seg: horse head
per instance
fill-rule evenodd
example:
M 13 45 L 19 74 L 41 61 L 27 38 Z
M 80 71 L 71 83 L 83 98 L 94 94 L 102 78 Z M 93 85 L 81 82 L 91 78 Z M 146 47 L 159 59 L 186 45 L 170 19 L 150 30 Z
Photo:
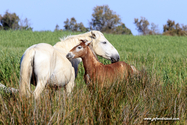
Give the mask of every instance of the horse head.
M 120 57 L 118 51 L 113 46 L 104 36 L 101 32 L 97 31 L 91 31 L 91 38 L 95 41 L 91 43 L 92 46 L 94 51 L 95 51 L 96 54 L 109 60 L 111 60 L 112 63 L 117 62 L 119 61 Z
M 88 50 L 87 46 L 89 46 L 92 41 L 84 40 L 80 39 L 80 41 L 83 41 L 81 43 L 70 50 L 70 52 L 65 56 L 70 60 L 74 58 L 76 58 L 83 57 L 86 52 L 87 54 L 87 48 Z

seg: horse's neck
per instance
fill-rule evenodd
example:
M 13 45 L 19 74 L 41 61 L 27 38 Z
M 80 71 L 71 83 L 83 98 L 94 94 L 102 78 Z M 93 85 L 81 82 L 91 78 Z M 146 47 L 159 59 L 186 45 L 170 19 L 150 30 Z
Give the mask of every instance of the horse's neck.
M 83 58 L 82 56 L 83 66 L 84 64 L 85 73 L 89 74 L 90 73 L 94 70 L 92 69 L 94 69 L 99 65 L 101 64 L 94 55 L 90 48 L 88 46 L 87 48 L 87 52 Z
M 66 38 L 65 39 L 60 41 L 61 42 L 57 42 L 54 46 L 54 48 L 62 49 L 68 53 L 72 48 L 79 44 L 80 44 L 81 40 L 80 42 L 80 39 L 87 39 L 89 42 L 91 39 L 89 35 L 85 33 L 86 34 L 76 35 L 70 36 Z
M 68 53 L 72 48 L 80 43 L 78 40 L 73 40 L 69 41 L 68 40 L 64 41 L 58 42 L 54 45 L 54 49 L 55 48 L 63 50 Z
M 91 44 L 87 47 L 89 47 L 97 61 L 99 61 L 99 60 L 95 53 L 93 49 L 93 46 Z

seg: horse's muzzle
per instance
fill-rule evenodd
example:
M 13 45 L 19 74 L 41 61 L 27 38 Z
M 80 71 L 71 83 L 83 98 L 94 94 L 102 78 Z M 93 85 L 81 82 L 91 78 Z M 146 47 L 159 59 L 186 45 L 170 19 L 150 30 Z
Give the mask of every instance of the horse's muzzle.
M 73 58 L 72 54 L 70 53 L 69 52 L 66 56 L 66 58 L 70 60 L 71 59 Z
M 119 61 L 120 59 L 119 55 L 117 55 L 112 57 L 111 58 L 111 63 L 114 63 Z

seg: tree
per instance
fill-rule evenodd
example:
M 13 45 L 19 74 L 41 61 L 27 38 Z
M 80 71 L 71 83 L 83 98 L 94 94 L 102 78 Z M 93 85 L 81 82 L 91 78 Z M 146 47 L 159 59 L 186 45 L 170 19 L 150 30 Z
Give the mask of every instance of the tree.
M 68 19 L 65 21 L 64 22 L 65 26 L 64 24 L 65 30 L 76 31 L 78 30 L 78 25 L 75 18 L 73 16 L 69 22 L 69 19 Z
M 140 21 L 138 18 L 135 18 L 134 21 L 135 26 L 136 24 L 137 30 L 138 32 L 144 35 L 149 35 L 147 34 L 152 35 L 156 35 L 161 34 L 159 32 L 158 25 L 157 25 L 153 23 L 151 23 L 151 29 L 148 28 L 148 27 L 150 24 L 148 20 L 144 17 L 141 17 Z
M 187 31 L 187 25 L 183 25 L 182 23 L 181 27 L 182 25 L 182 29 L 183 31 Z
M 78 31 L 78 25 L 75 18 L 73 17 L 72 16 L 70 23 L 70 30 L 73 31 Z
M 54 32 L 55 31 L 59 31 L 59 26 L 60 25 L 56 24 Z
M 144 17 L 141 17 L 141 20 L 140 20 L 137 18 L 134 19 L 134 24 L 136 25 L 138 32 L 142 33 L 144 35 L 150 34 L 149 33 L 150 30 L 148 28 L 149 24 L 148 20 Z
M 90 24 L 94 29 L 102 31 L 105 31 L 113 29 L 116 25 L 120 24 L 121 18 L 120 20 L 119 15 L 115 15 L 117 14 L 113 11 L 111 10 L 110 9 L 108 5 L 104 5 L 102 6 L 96 6 L 94 9 L 94 13 L 92 15 L 93 19 L 92 17 L 92 22 L 90 22 Z
M 158 25 L 157 25 L 153 23 L 151 23 L 151 30 L 149 30 L 149 35 L 156 35 L 161 34 L 159 32 Z
M 73 16 L 70 21 L 69 21 L 68 17 L 66 21 L 64 21 L 64 22 L 65 26 L 64 24 L 65 30 L 76 31 L 78 30 L 78 26 L 75 18 Z
M 16 15 L 16 13 L 9 13 L 7 10 L 3 16 L 0 15 L 0 30 L 10 30 L 8 29 L 17 30 L 32 30 L 31 26 L 30 28 L 29 20 L 27 18 L 23 20 L 20 20 L 19 16 Z
M 65 30 L 76 31 L 78 31 L 83 32 L 88 31 L 87 28 L 86 29 L 82 22 L 81 23 L 77 23 L 77 22 L 76 20 L 73 16 L 69 22 L 69 19 L 68 19 L 65 21 L 64 22 L 65 25 L 64 26 Z
M 164 32 L 171 31 L 175 29 L 175 21 L 173 21 L 169 19 L 170 20 L 168 20 L 166 25 L 164 25 Z
M 11 29 L 15 30 L 19 29 L 19 24 L 18 23 L 20 20 L 18 16 L 14 13 L 12 13 L 12 14 L 7 11 L 6 11 L 4 16 L 0 16 L 0 24 L 2 29 L 7 30 Z
M 58 24 L 56 24 L 54 31 L 62 31 L 64 30 L 60 29 Z
M 66 30 L 70 30 L 69 18 L 68 20 L 68 17 L 66 21 L 64 21 L 65 26 L 64 24 L 65 31 Z
M 173 21 L 169 19 L 168 18 L 167 25 L 166 23 L 163 27 L 163 31 L 164 31 L 163 35 L 167 35 L 174 36 L 176 35 L 181 36 L 186 36 L 187 34 L 187 30 L 186 32 L 187 26 L 182 25 L 182 28 L 179 23 L 175 24 L 175 21 Z
M 122 24 L 116 27 L 115 32 L 117 34 L 132 34 L 131 30 L 126 27 L 124 23 L 122 23 Z
M 82 22 L 78 24 L 79 30 L 82 32 L 87 32 L 88 30 L 89 29 L 85 27 Z
M 22 30 L 31 30 L 34 29 L 30 27 L 30 24 L 28 19 L 26 17 L 24 20 L 20 20 L 19 23 L 19 29 Z
M 98 30 L 102 32 L 111 33 L 121 33 L 128 34 L 128 33 L 132 34 L 132 33 L 128 31 L 130 30 L 124 25 L 126 27 L 123 27 L 121 20 L 119 15 L 118 15 L 113 11 L 110 9 L 108 5 L 104 5 L 102 6 L 98 6 L 94 7 L 92 17 L 90 24 L 90 29 Z M 127 31 L 129 32 L 123 33 L 126 31 Z

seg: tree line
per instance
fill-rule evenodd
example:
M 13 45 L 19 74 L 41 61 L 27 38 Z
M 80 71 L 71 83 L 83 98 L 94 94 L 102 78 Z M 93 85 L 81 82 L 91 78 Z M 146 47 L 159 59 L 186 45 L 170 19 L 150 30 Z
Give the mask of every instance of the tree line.
M 8 30 L 12 29 L 13 30 L 31 30 L 34 28 L 30 27 L 30 25 L 29 20 L 26 18 L 23 20 L 20 19 L 19 16 L 16 15 L 16 13 L 9 13 L 7 10 L 3 16 L 1 14 L 0 17 L 0 30 Z
M 83 23 L 81 21 L 79 24 L 73 16 L 71 19 L 66 19 L 66 21 L 64 21 L 64 29 L 59 29 L 59 25 L 57 24 L 55 28 L 55 31 L 63 30 L 74 31 L 86 32 L 90 30 L 98 30 L 105 33 L 118 34 L 124 34 L 131 35 L 132 33 L 130 29 L 126 27 L 126 26 L 121 20 L 120 16 L 110 9 L 108 5 L 103 5 L 101 6 L 97 6 L 93 8 L 93 11 L 91 20 L 89 23 L 89 27 L 85 27 Z M 174 36 L 186 36 L 187 34 L 187 25 L 182 25 L 178 23 L 174 23 L 176 22 L 169 19 L 168 19 L 167 23 L 163 26 L 163 33 L 160 33 L 160 32 L 157 25 L 153 23 L 150 24 L 148 20 L 144 17 L 139 18 L 141 19 L 135 18 L 134 21 L 135 26 L 136 24 L 136 29 L 140 34 L 145 35 L 158 35 L 158 34 Z M 10 30 L 8 29 L 17 30 L 31 30 L 34 28 L 30 27 L 29 21 L 27 18 L 23 20 L 22 20 L 14 13 L 9 13 L 7 10 L 3 16 L 0 15 L 0 30 Z M 148 27 L 151 25 L 151 28 Z
M 187 36 L 187 25 L 179 24 L 180 23 L 175 23 L 175 21 L 173 21 L 169 19 L 168 19 L 167 23 L 163 26 L 163 31 L 162 35 L 177 36 Z M 135 18 L 134 21 L 135 26 L 136 24 L 137 30 L 137 31 L 143 35 L 155 35 L 162 34 L 159 32 L 158 25 L 153 24 L 155 23 L 151 23 L 151 29 L 148 28 L 148 27 L 150 24 L 146 18 L 145 17 L 141 17 L 141 19 Z

